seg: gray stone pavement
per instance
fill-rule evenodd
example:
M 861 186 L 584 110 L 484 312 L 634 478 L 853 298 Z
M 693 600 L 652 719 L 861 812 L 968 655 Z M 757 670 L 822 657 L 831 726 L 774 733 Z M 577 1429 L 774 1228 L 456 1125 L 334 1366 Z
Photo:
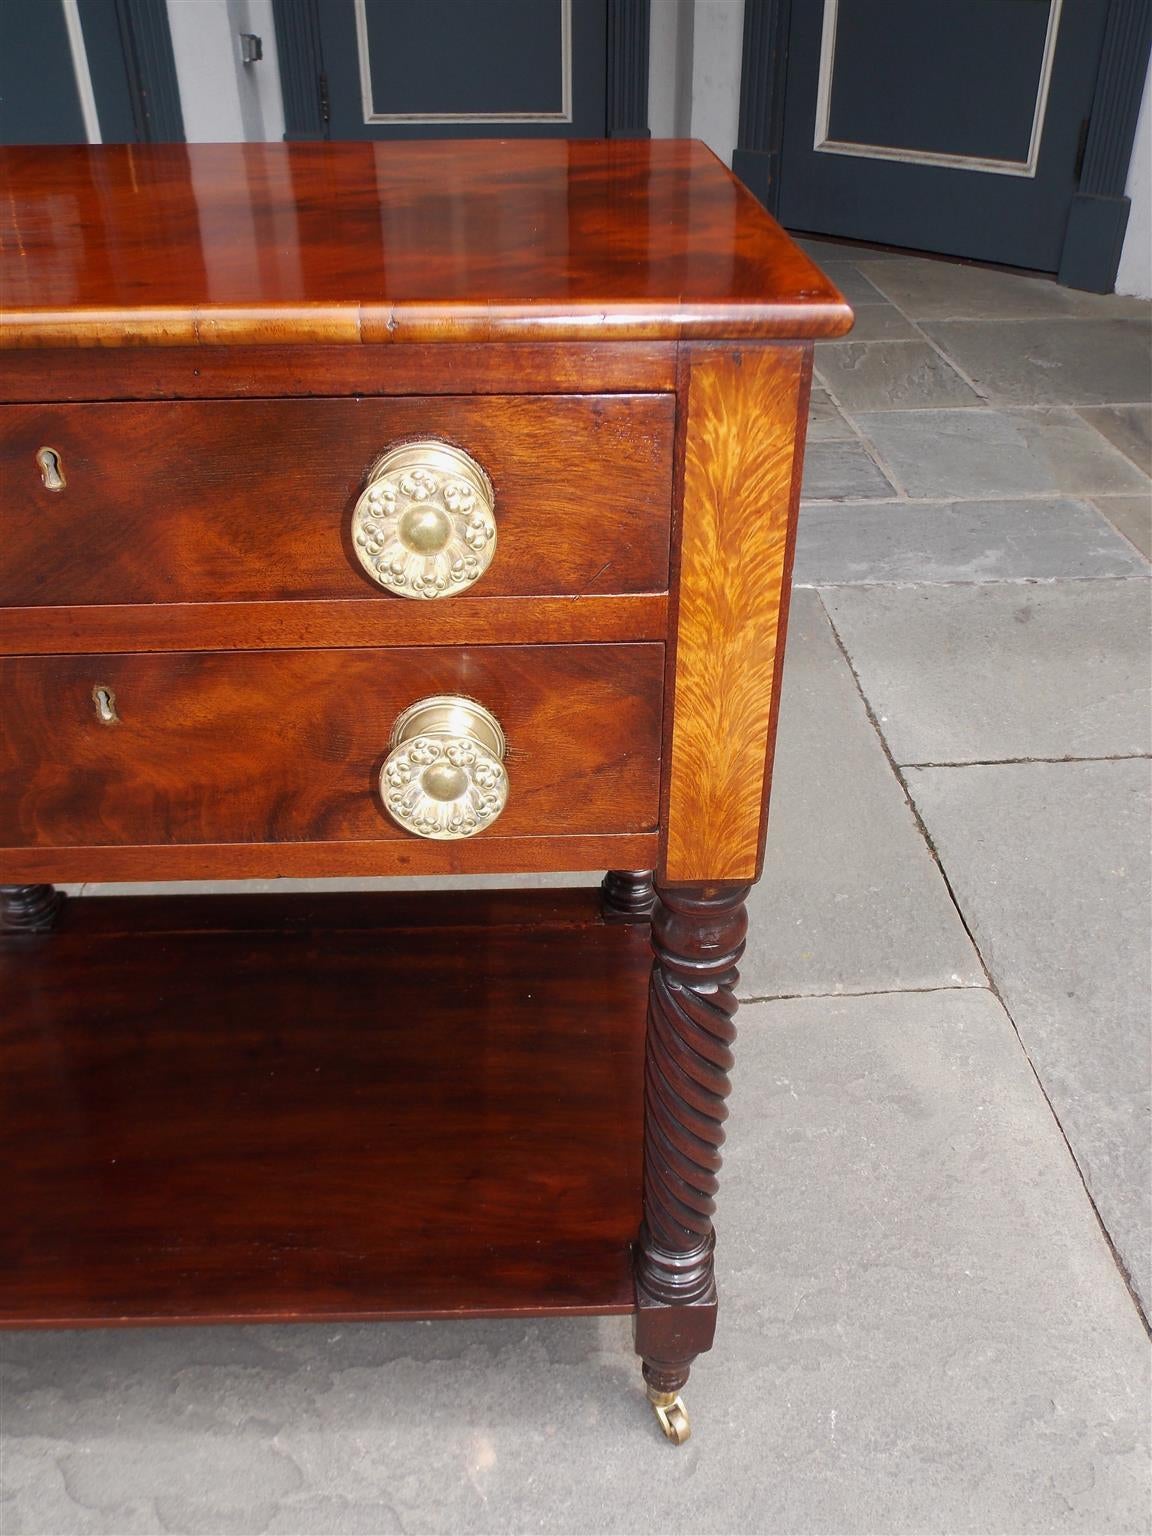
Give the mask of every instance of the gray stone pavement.
M 30 1334 L 0 1338 L 4 1536 L 150 1532 L 497 1532 L 1106 1533 L 1148 1532 L 1149 1079 L 1149 553 L 1151 525 L 1149 304 L 1066 291 L 1045 280 L 834 245 L 812 246 L 859 309 L 853 337 L 819 347 L 768 853 L 742 973 L 741 1037 L 720 1212 L 721 1330 L 688 1388 L 695 1438 L 675 1452 L 646 1419 L 625 1324 L 615 1321 Z
M 908 769 L 907 781 L 983 956 L 1078 1162 L 1105 1227 L 1128 1268 L 1147 1315 L 1152 1313 L 1152 1236 L 1148 1198 L 1152 1173 L 1148 1132 L 1152 1074 L 1148 1006 L 1152 967 L 1147 923 L 1152 893 L 1145 850 L 1152 819 L 1152 776 L 1147 759 L 1104 760 Z

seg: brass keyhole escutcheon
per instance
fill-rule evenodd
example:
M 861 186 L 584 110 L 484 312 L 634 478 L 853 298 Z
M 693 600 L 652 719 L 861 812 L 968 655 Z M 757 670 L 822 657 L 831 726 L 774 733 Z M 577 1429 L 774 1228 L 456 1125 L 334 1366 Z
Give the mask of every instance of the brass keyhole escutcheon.
M 494 715 L 475 701 L 457 696 L 432 696 L 414 703 L 398 717 L 393 728 L 389 754 L 380 773 L 380 796 L 386 812 L 397 824 L 421 837 L 436 840 L 460 840 L 474 835 L 497 820 L 508 800 L 508 781 L 504 763 L 506 744 L 504 734 Z
M 484 573 L 494 556 L 497 534 L 492 483 L 482 468 L 464 451 L 434 439 L 397 445 L 375 462 L 353 512 L 352 537 L 358 560 L 373 581 L 402 597 L 432 599 L 448 597 L 469 587 Z
M 53 448 L 45 446 L 40 448 L 36 454 L 36 461 L 46 490 L 57 492 L 65 489 L 66 483 L 59 452 Z

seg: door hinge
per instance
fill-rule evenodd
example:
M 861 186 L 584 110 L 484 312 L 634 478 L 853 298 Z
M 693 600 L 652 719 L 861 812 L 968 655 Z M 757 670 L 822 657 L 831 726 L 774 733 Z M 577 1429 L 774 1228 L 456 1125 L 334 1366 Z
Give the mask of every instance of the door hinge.
M 1081 122 L 1078 137 L 1073 176 L 1075 181 L 1079 181 L 1083 170 L 1090 123 L 1090 119 L 1086 117 Z
M 320 119 L 323 124 L 328 125 L 331 117 L 328 79 L 325 72 L 321 72 L 318 76 L 318 94 Z

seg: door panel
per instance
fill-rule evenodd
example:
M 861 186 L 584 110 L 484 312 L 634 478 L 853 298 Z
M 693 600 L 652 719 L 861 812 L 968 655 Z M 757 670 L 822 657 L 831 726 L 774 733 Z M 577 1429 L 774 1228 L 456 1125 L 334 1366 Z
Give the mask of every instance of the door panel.
M 68 21 L 63 0 L 4 0 L 0 7 L 0 142 L 7 144 L 85 143 L 89 141 L 70 41 Z M 72 21 L 82 50 L 78 22 Z
M 792 6 L 779 214 L 789 228 L 954 254 L 1055 272 L 1078 177 L 1077 157 L 1094 87 L 1108 0 L 828 0 Z
M 978 157 L 1025 164 L 1028 158 L 1057 6 L 1032 0 L 967 0 L 967 4 L 949 6 L 917 0 L 840 0 L 836 8 L 832 87 L 828 92 L 827 141 L 859 146 L 859 153 L 878 153 L 886 149 L 912 150 L 950 157 Z M 900 47 L 876 47 L 872 40 L 891 34 L 899 35 Z M 993 90 L 987 84 L 990 57 L 996 60 Z M 915 59 L 917 75 L 913 86 L 908 77 L 909 62 Z
M 325 0 L 319 11 L 324 69 L 328 87 L 329 132 L 332 139 L 450 136 L 533 136 L 596 137 L 605 133 L 607 0 L 454 0 Z

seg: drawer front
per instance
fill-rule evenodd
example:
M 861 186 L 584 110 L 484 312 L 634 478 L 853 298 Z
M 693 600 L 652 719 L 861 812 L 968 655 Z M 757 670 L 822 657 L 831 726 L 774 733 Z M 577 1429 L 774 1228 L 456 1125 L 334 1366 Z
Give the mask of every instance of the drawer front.
M 169 603 L 344 598 L 396 601 L 360 564 L 351 534 L 352 513 L 372 465 L 392 444 L 436 438 L 462 449 L 484 469 L 495 491 L 496 553 L 469 596 L 654 592 L 667 589 L 675 401 L 671 395 L 240 400 L 0 407 L 0 469 L 4 486 L 0 548 L 0 604 L 15 606 Z
M 649 832 L 658 820 L 663 645 L 615 645 L 26 657 L 0 659 L 0 847 L 37 848 L 420 839 L 392 822 L 383 810 L 378 783 L 395 719 L 408 706 L 429 695 L 458 694 L 480 701 L 496 717 L 507 738 L 508 803 L 497 823 L 477 834 L 476 840 Z

